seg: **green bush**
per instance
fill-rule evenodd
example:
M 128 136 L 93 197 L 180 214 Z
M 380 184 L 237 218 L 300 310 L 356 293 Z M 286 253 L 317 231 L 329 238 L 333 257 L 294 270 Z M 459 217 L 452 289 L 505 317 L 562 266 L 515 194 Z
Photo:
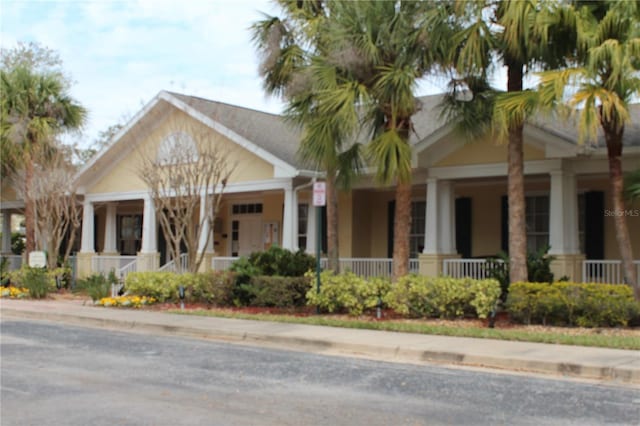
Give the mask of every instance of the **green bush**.
M 170 272 L 134 272 L 127 275 L 125 283 L 125 287 L 128 293 L 132 295 L 152 297 L 156 299 L 160 303 L 168 301 L 179 301 L 178 288 L 181 282 L 188 283 L 191 278 L 188 274 L 180 275 Z
M 45 268 L 32 268 L 26 265 L 18 270 L 10 272 L 11 281 L 14 286 L 27 288 L 29 292 L 29 297 L 38 299 L 47 297 L 48 293 L 55 290 L 55 281 L 50 274 L 48 274 Z
M 300 277 L 258 276 L 251 279 L 250 283 L 244 285 L 244 290 L 248 296 L 250 306 L 287 308 L 304 306 L 306 303 L 306 294 L 310 286 L 310 279 L 306 277 Z
M 84 279 L 78 281 L 75 291 L 84 291 L 94 301 L 110 296 L 111 292 L 111 283 L 107 277 L 99 273 L 98 274 L 94 274 Z
M 233 263 L 230 269 L 235 272 L 240 276 L 244 276 L 251 277 L 263 275 L 270 276 L 297 277 L 303 276 L 308 271 L 314 268 L 315 262 L 314 258 L 300 250 L 298 252 L 294 252 L 275 246 L 271 246 L 268 250 L 260 252 L 251 253 L 248 258 L 242 258 Z M 239 280 L 247 284 L 249 280 Z
M 557 282 L 553 284 L 541 283 L 512 283 L 506 306 L 512 320 L 516 322 L 555 325 L 580 326 L 585 327 L 626 326 L 632 321 L 637 321 L 640 316 L 640 303 L 634 300 L 631 287 L 625 285 L 586 283 Z
M 384 300 L 391 286 L 390 282 L 384 279 L 379 278 L 369 281 L 350 272 L 335 275 L 332 271 L 324 271 L 321 275 L 321 282 L 320 293 L 318 294 L 315 286 L 311 285 L 306 296 L 308 305 L 313 305 L 329 312 L 346 312 L 351 315 L 360 315 L 366 310 L 374 308 L 378 305 L 380 299 Z
M 179 279 L 179 283 L 185 287 L 185 297 L 188 301 L 198 303 L 205 303 L 210 305 L 225 306 L 229 306 L 233 304 L 233 293 L 235 285 L 235 274 L 225 271 L 210 271 L 212 272 L 193 274 L 184 274 Z
M 413 317 L 442 317 L 449 318 L 473 315 L 485 319 L 495 307 L 501 292 L 499 281 L 493 279 L 477 280 L 468 278 L 456 279 L 445 277 L 433 277 L 409 275 L 399 279 L 392 287 L 385 300 L 390 307 L 399 313 Z

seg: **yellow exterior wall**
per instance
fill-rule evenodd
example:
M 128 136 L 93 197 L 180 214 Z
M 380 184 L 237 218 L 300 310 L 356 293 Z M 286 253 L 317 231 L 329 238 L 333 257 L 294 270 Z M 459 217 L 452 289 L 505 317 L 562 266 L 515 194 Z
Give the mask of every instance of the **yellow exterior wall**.
M 471 256 L 475 257 L 496 255 L 501 249 L 501 198 L 506 192 L 506 185 L 502 184 L 491 184 L 487 186 L 482 186 L 466 185 L 468 186 L 457 185 L 455 191 L 457 197 L 471 197 L 471 203 L 472 219 L 471 224 L 471 239 L 472 245 Z
M 352 232 L 352 257 L 370 257 L 372 242 L 374 231 L 372 227 L 373 220 L 372 215 L 373 210 L 371 206 L 371 191 L 362 190 L 362 191 L 352 191 L 352 215 L 348 223 L 339 223 L 341 228 L 350 228 Z
M 226 157 L 229 163 L 237 165 L 228 183 L 260 180 L 273 178 L 274 172 L 273 166 L 252 153 L 240 147 L 232 141 L 199 122 L 191 118 L 181 111 L 175 110 L 166 120 L 149 134 L 134 135 L 143 139 L 133 152 L 128 153 L 120 160 L 103 176 L 93 186 L 88 189 L 88 193 L 100 193 L 119 192 L 143 190 L 148 186 L 136 175 L 142 162 L 143 155 L 155 158 L 159 145 L 164 138 L 177 131 L 183 131 L 192 135 L 196 141 L 214 142 L 220 145 L 222 150 L 228 150 Z M 206 139 L 198 135 L 207 134 Z
M 503 163 L 507 162 L 507 144 L 498 144 L 487 138 L 464 144 L 457 138 L 449 136 L 445 143 L 450 144 L 455 144 L 461 146 L 457 150 L 438 162 L 435 166 L 454 166 L 480 164 L 499 163 Z M 524 146 L 524 160 L 540 160 L 545 159 L 545 155 L 544 151 L 525 143 Z
M 8 183 L 8 179 L 4 179 L 0 188 L 0 200 L 5 202 L 10 201 L 15 201 L 22 200 L 17 195 L 13 187 Z

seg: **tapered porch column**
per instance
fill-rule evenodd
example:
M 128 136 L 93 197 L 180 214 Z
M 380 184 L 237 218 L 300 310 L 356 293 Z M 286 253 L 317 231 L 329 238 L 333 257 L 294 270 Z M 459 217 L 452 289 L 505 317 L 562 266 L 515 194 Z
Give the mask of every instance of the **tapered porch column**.
M 293 211 L 297 209 L 297 194 L 290 186 L 284 189 L 284 208 L 282 230 L 282 248 L 290 250 L 294 250 L 295 245 L 294 240 L 294 231 L 297 227 L 297 223 L 293 223 L 297 213 Z
M 139 271 L 156 271 L 159 267 L 160 255 L 157 249 L 157 227 L 156 214 L 153 200 L 149 194 L 144 199 L 143 225 L 142 234 L 142 246 L 141 250 L 137 255 L 137 267 Z
M 200 220 L 202 224 L 202 230 L 199 241 L 198 250 L 199 254 L 204 252 L 204 255 L 202 263 L 200 267 L 200 271 L 208 271 L 212 269 L 213 256 L 215 256 L 214 249 L 214 237 L 208 219 L 203 220 L 208 214 L 207 208 L 213 208 L 207 205 L 207 196 L 206 193 L 201 196 L 200 205 Z M 207 236 L 210 235 L 208 243 L 207 240 Z
M 305 249 L 306 253 L 314 255 L 316 252 L 316 243 L 317 239 L 316 232 L 316 220 L 318 220 L 316 213 L 317 207 L 312 205 L 312 203 L 309 203 L 307 213 L 307 219 L 306 242 L 306 247 Z
M 2 212 L 3 223 L 2 228 L 2 254 L 11 254 L 11 213 L 6 210 Z
M 82 278 L 92 274 L 92 259 L 95 253 L 94 246 L 94 207 L 92 202 L 85 200 L 83 204 L 83 216 L 81 234 L 81 249 L 77 257 L 78 276 Z
M 103 251 L 104 254 L 112 255 L 116 255 L 118 254 L 116 239 L 117 241 L 116 228 L 116 215 L 117 205 L 114 203 L 108 203 L 106 209 L 105 236 Z
M 451 181 L 440 181 L 434 178 L 428 178 L 427 183 L 425 218 L 425 236 L 423 253 L 419 256 L 420 262 L 420 273 L 424 275 L 438 275 L 442 273 L 442 261 L 447 258 L 456 258 L 460 256 L 456 253 L 455 236 L 455 203 L 453 187 Z
M 549 230 L 549 243 L 550 247 L 549 254 L 556 258 L 550 265 L 556 279 L 566 276 L 573 280 L 581 280 L 581 270 L 584 255 L 580 253 L 579 244 L 577 191 L 575 174 L 562 170 L 550 171 L 551 186 L 550 191 Z

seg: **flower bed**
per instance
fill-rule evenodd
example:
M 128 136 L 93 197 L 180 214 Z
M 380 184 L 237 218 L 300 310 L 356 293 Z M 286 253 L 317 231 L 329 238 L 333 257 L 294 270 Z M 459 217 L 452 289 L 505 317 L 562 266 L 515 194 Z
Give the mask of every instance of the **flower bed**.
M 27 288 L 15 287 L 11 286 L 11 287 L 2 288 L 0 295 L 0 297 L 5 298 L 25 298 L 29 296 L 29 291 Z
M 110 307 L 118 307 L 139 308 L 142 306 L 150 305 L 156 303 L 156 299 L 152 297 L 141 296 L 120 296 L 118 297 L 109 297 L 103 298 L 95 302 L 95 305 L 99 306 Z

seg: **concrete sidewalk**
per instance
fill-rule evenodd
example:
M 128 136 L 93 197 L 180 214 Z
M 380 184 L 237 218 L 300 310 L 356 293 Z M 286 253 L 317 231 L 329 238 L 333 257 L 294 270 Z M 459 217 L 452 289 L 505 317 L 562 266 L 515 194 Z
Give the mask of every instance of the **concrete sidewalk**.
M 465 338 L 305 325 L 172 314 L 162 312 L 101 308 L 86 306 L 77 301 L 38 301 L 1 299 L 0 304 L 1 319 L 22 318 L 55 321 L 76 325 L 149 333 L 211 339 L 259 345 L 324 354 L 350 355 L 385 361 L 416 363 L 434 362 L 551 374 L 640 385 L 640 351 L 596 348 L 469 338 Z

